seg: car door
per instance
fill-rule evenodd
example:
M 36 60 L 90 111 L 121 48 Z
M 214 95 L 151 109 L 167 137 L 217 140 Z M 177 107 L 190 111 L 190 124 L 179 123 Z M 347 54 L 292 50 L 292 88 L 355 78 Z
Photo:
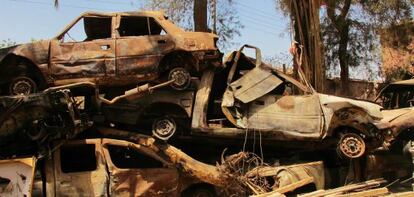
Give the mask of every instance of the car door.
M 284 138 L 317 139 L 322 137 L 322 133 L 323 115 L 319 99 L 317 94 L 298 94 L 294 95 L 291 86 L 286 86 L 286 81 L 281 86 L 267 94 L 251 102 L 248 109 L 247 122 L 248 128 L 264 131 L 276 138 Z
M 62 145 L 59 150 L 54 152 L 53 156 L 55 167 L 55 180 L 56 196 L 108 196 L 107 187 L 109 181 L 104 157 L 101 150 L 100 139 L 94 139 L 90 140 L 88 139 Z
M 117 73 L 119 77 L 138 81 L 152 79 L 156 78 L 158 73 L 158 66 L 164 54 L 173 49 L 174 45 L 170 37 L 153 17 L 137 16 L 130 16 L 120 15 L 118 18 L 119 24 L 117 28 L 118 32 L 116 43 L 116 55 Z
M 115 75 L 115 40 L 112 36 L 112 28 L 113 20 L 111 16 L 89 16 L 81 18 L 63 34 L 58 38 L 51 41 L 50 54 L 50 71 L 56 85 L 67 84 L 73 82 L 77 82 L 81 79 L 105 85 L 111 81 L 104 79 Z
M 103 141 L 103 145 L 108 166 L 110 177 L 109 191 L 111 196 L 177 196 L 179 189 L 179 174 L 177 168 L 166 167 L 164 162 L 144 149 L 140 150 L 131 147 L 129 142 L 108 139 Z M 135 147 L 140 147 L 139 145 L 135 145 Z

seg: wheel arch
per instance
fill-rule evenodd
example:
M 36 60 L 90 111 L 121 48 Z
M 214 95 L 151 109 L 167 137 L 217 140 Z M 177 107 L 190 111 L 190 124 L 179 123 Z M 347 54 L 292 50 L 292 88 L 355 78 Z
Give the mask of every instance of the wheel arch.
M 179 67 L 180 66 L 189 69 L 190 73 L 192 70 L 190 69 L 194 68 L 198 70 L 198 62 L 197 60 L 192 53 L 187 51 L 181 50 L 177 51 L 173 51 L 168 53 L 164 55 L 160 61 L 159 65 L 160 65 L 161 72 L 164 72 L 175 67 Z M 186 63 L 183 66 L 179 65 L 177 65 L 182 63 Z M 197 64 L 195 65 L 188 65 L 190 64 Z
M 11 53 L 7 55 L 6 55 L 0 64 L 0 69 L 4 71 L 0 72 L 0 78 L 6 79 L 10 80 L 13 77 L 21 73 L 18 72 L 24 72 L 29 73 L 32 75 L 33 79 L 41 90 L 48 86 L 48 84 L 44 75 L 40 69 L 39 69 L 38 65 L 28 58 L 14 54 L 15 53 Z M 20 65 L 21 63 L 22 67 L 16 68 Z M 3 72 L 7 70 L 9 72 Z
M 339 126 L 333 129 L 332 132 L 331 136 L 334 137 L 340 137 L 340 134 L 346 132 L 348 132 L 358 134 L 364 134 L 365 136 L 365 132 L 360 130 L 360 129 L 354 127 L 349 125 L 343 125 Z
M 368 112 L 362 108 L 357 106 L 350 107 L 346 107 L 338 109 L 334 112 L 331 119 L 330 128 L 327 136 L 336 136 L 340 131 L 345 130 L 358 134 L 362 134 L 369 137 L 374 137 L 372 131 L 376 128 L 373 124 L 374 120 L 372 116 Z

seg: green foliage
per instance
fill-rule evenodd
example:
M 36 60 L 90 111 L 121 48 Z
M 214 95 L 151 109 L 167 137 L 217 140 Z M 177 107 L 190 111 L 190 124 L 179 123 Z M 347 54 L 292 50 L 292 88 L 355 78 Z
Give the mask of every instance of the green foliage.
M 9 39 L 5 40 L 1 40 L 0 43 L 0 48 L 5 48 L 11 46 L 13 46 L 17 44 L 16 42 L 12 41 Z
M 325 53 L 326 66 L 329 71 L 334 72 L 340 64 L 339 60 L 340 56 L 345 57 L 345 64 L 342 68 L 356 67 L 363 66 L 367 67 L 379 65 L 381 60 L 379 48 L 380 44 L 377 30 L 387 27 L 394 24 L 398 24 L 412 19 L 412 8 L 414 5 L 414 0 L 392 0 L 382 1 L 360 0 L 321 0 L 322 4 L 321 21 L 321 31 Z M 287 15 L 290 14 L 290 4 L 291 0 L 277 0 L 277 8 Z M 340 45 L 344 38 L 342 45 L 346 47 L 346 54 L 341 54 L 339 50 Z M 330 8 L 332 12 L 329 13 Z M 371 70 L 369 67 L 367 70 Z
M 411 19 L 411 4 L 410 0 L 398 0 L 376 1 L 362 0 L 358 1 L 344 0 L 338 0 L 333 4 L 335 12 L 346 15 L 343 22 L 339 20 L 335 21 L 326 14 L 322 15 L 321 26 L 326 54 L 326 60 L 328 68 L 335 67 L 338 63 L 339 55 L 338 50 L 340 39 L 338 28 L 345 23 L 349 24 L 348 38 L 347 43 L 348 45 L 347 50 L 348 66 L 353 67 L 362 65 L 366 66 L 379 63 L 380 59 L 378 50 L 380 44 L 378 37 L 377 30 L 393 24 L 402 22 Z M 351 1 L 351 6 L 348 13 L 341 13 L 344 5 L 345 1 Z
M 385 74 L 385 81 L 388 82 L 393 82 L 397 81 L 410 79 L 414 77 L 414 76 L 409 70 L 402 67 L 398 67 L 386 73 Z
M 240 31 L 243 27 L 235 10 L 232 4 L 233 4 L 231 0 L 217 0 L 217 33 L 220 39 L 219 38 L 218 44 L 222 49 L 226 49 L 235 44 L 232 40 L 235 36 L 240 36 Z M 194 0 L 147 0 L 146 9 L 157 10 L 164 10 L 167 16 L 178 25 L 182 27 L 187 30 L 194 30 L 193 11 Z M 213 21 L 210 15 L 209 26 L 212 27 Z M 207 9 L 211 10 L 213 5 L 209 4 Z

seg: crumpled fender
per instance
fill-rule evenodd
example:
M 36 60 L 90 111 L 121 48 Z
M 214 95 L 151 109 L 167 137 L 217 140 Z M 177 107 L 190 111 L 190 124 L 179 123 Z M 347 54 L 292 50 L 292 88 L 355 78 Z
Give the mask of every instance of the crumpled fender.
M 353 107 L 357 107 L 363 110 L 372 117 L 379 120 L 383 118 L 383 114 L 381 112 L 382 107 L 379 105 L 367 101 L 363 101 L 345 98 L 330 95 L 320 94 L 319 94 L 321 105 L 330 108 L 334 111 L 340 110 L 340 109 L 344 108 Z
M 411 108 L 405 108 L 389 110 L 383 110 L 382 112 L 384 117 L 378 125 L 382 128 L 381 129 L 391 128 L 392 131 L 393 129 L 393 133 L 397 134 L 402 131 L 406 130 L 409 128 L 414 128 L 414 107 L 409 107 Z
M 14 46 L 7 47 L 5 48 L 1 48 L 0 51 L 0 62 L 3 61 L 4 58 L 9 54 L 13 53 L 14 49 L 20 45 L 16 45 Z
M 40 40 L 42 41 L 38 41 L 30 43 L 18 45 L 2 49 L 0 49 L 0 62 L 9 55 L 12 54 L 23 57 L 38 65 L 47 63 L 49 58 L 49 48 L 50 40 Z
M 324 126 L 326 131 L 328 131 L 325 135 L 331 135 L 331 132 L 338 127 L 343 126 L 351 127 L 360 131 L 361 132 L 367 132 L 365 124 L 371 124 L 376 126 L 377 122 L 378 124 L 383 117 L 381 111 L 382 107 L 381 106 L 371 102 L 355 100 L 351 99 L 328 95 L 322 94 L 318 94 L 319 96 L 320 102 L 324 116 L 325 122 Z

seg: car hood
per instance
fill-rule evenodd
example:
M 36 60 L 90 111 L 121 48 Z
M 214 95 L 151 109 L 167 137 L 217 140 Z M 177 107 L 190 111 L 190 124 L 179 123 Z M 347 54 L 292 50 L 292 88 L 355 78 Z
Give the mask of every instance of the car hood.
M 34 63 L 39 64 L 45 63 L 48 61 L 49 55 L 49 48 L 50 40 L 40 40 L 42 41 L 37 41 L 29 43 L 23 44 L 18 45 L 2 49 L 0 49 L 0 61 L 2 61 L 8 54 L 12 54 L 26 58 L 30 60 Z
M 187 50 L 217 50 L 216 43 L 217 39 L 218 41 L 218 37 L 216 34 L 204 32 L 183 32 L 178 34 L 174 35 L 177 44 L 179 48 L 183 48 Z
M 411 108 L 404 108 L 389 110 L 383 110 L 382 112 L 384 119 L 383 117 L 382 122 L 391 122 L 402 116 L 403 116 L 409 113 L 413 113 L 414 111 L 414 107 L 409 107 Z
M 326 107 L 331 108 L 335 111 L 342 108 L 351 107 L 357 107 L 362 109 L 366 112 L 372 117 L 376 119 L 381 119 L 383 118 L 383 114 L 381 112 L 382 107 L 380 105 L 366 101 L 357 100 L 346 98 L 335 96 L 323 94 L 319 94 L 321 105 Z

